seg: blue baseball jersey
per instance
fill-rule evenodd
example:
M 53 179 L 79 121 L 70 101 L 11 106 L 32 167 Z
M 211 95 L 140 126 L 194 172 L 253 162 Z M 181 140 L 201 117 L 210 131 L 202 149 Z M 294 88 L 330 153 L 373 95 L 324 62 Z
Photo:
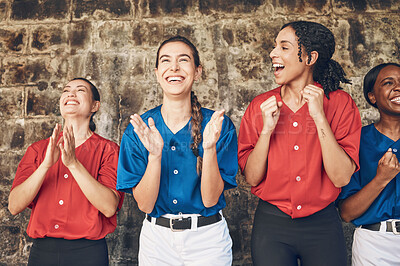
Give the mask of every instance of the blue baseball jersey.
M 379 161 L 389 148 L 399 157 L 400 151 L 400 140 L 394 141 L 382 134 L 375 128 L 374 124 L 371 124 L 362 128 L 360 144 L 360 170 L 353 174 L 350 182 L 347 186 L 343 187 L 341 193 L 338 198 L 339 200 L 344 199 L 358 192 L 373 179 L 376 175 L 378 164 Z M 365 213 L 351 222 L 356 226 L 370 224 L 371 224 L 390 219 L 400 219 L 400 173 L 395 178 L 393 178 L 371 205 Z
M 205 216 L 210 216 L 215 214 L 226 206 L 224 194 L 222 193 L 217 204 L 213 207 L 207 208 L 202 203 L 200 187 L 201 183 L 201 176 L 198 175 L 196 170 L 197 158 L 193 153 L 190 147 L 192 142 L 191 131 L 191 120 L 180 130 L 174 134 L 166 125 L 161 114 L 161 105 L 144 113 L 141 117 L 147 125 L 149 117 L 153 118 L 156 127 L 162 136 L 164 143 L 164 147 L 162 152 L 160 185 L 158 197 L 153 210 L 149 215 L 153 217 L 158 217 L 164 214 L 199 214 Z M 132 188 L 138 184 L 145 173 L 148 162 L 148 152 L 141 142 L 134 130 L 133 126 L 130 123 L 125 131 L 121 141 L 117 175 L 117 190 L 132 194 Z M 236 187 L 236 176 L 238 168 L 237 157 L 237 137 L 235 127 L 230 119 L 225 115 L 220 136 L 216 146 L 218 164 L 221 176 L 225 183 L 224 190 Z M 204 108 L 201 109 L 203 117 L 201 134 L 210 119 L 214 111 Z M 203 150 L 202 143 L 199 144 L 199 156 L 203 157 Z

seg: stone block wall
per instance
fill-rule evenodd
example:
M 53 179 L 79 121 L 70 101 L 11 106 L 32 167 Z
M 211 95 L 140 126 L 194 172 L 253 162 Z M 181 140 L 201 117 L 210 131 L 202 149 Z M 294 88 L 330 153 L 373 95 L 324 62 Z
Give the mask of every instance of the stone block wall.
M 225 108 L 239 130 L 241 116 L 251 100 L 257 95 L 275 87 L 269 55 L 280 27 L 287 22 L 297 20 L 312 20 L 326 25 L 336 36 L 336 52 L 334 57 L 344 68 L 353 84 L 344 86 L 357 103 L 364 125 L 376 120 L 379 114 L 364 101 L 362 91 L 362 78 L 369 69 L 380 63 L 400 60 L 400 2 L 395 0 L 382 1 L 364 0 L 306 0 L 302 1 L 286 0 L 157 0 L 0 0 L 0 265 L 25 265 L 32 242 L 25 232 L 31 211 L 27 210 L 16 216 L 12 216 L 7 209 L 8 195 L 17 166 L 27 147 L 34 142 L 49 136 L 56 122 L 62 122 L 58 105 L 58 100 L 63 87 L 72 77 L 85 77 L 91 79 L 100 90 L 102 99 L 100 111 L 96 115 L 97 133 L 118 143 L 128 123 L 129 115 L 144 112 L 160 104 L 162 99 L 162 92 L 156 81 L 154 70 L 156 51 L 161 41 L 176 34 L 185 36 L 192 40 L 198 48 L 204 69 L 202 79 L 193 86 L 203 106 L 213 109 Z M 237 174 L 238 188 L 226 192 L 228 206 L 224 210 L 233 240 L 234 265 L 251 265 L 250 244 L 252 221 L 257 201 L 241 174 Z M 118 217 L 118 226 L 115 232 L 108 237 L 111 265 L 137 265 L 138 237 L 143 217 L 132 197 L 127 196 Z M 344 223 L 347 241 L 350 247 L 353 227 Z

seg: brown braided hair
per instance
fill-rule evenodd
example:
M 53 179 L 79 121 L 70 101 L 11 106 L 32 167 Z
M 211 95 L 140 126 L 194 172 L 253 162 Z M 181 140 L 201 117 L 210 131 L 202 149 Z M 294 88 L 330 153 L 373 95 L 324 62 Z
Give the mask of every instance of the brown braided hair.
M 203 118 L 201 110 L 201 105 L 198 100 L 197 97 L 193 91 L 191 91 L 191 114 L 192 118 L 191 123 L 191 134 L 193 141 L 190 146 L 193 153 L 197 158 L 197 163 L 196 168 L 199 175 L 201 174 L 202 166 L 202 162 L 203 160 L 201 156 L 199 156 L 199 152 L 198 145 L 202 142 L 201 125 Z M 165 44 L 173 42 L 181 42 L 189 46 L 192 52 L 193 57 L 195 66 L 198 67 L 200 66 L 200 60 L 198 51 L 196 47 L 186 38 L 182 36 L 177 35 L 164 41 L 159 47 L 157 53 L 156 64 L 156 68 L 158 68 L 159 60 L 159 54 L 161 49 Z
M 198 174 L 201 174 L 202 168 L 202 157 L 199 156 L 198 146 L 202 140 L 201 127 L 201 125 L 203 118 L 201 111 L 201 105 L 193 91 L 191 91 L 191 113 L 192 117 L 191 124 L 191 133 L 193 141 L 193 143 L 191 143 L 191 148 L 194 154 L 197 158 L 197 165 L 196 167 Z

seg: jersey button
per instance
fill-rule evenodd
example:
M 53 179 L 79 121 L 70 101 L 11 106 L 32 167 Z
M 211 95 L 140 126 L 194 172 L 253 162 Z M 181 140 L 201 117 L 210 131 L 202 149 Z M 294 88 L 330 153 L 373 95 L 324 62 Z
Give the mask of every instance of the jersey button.
M 64 178 L 68 178 L 68 174 L 64 174 Z
M 293 127 L 297 127 L 298 126 L 298 122 L 293 122 Z
M 177 204 L 177 200 L 175 198 L 173 201 L 173 204 Z
M 296 181 L 299 181 L 297 182 L 301 181 L 301 177 L 299 176 L 297 176 L 296 179 Z
M 299 205 L 297 206 L 297 210 L 299 210 L 303 207 L 300 205 Z
M 174 147 L 173 145 L 171 148 L 172 151 L 175 151 L 176 149 L 175 145 Z
M 63 205 L 64 201 L 63 203 L 63 200 L 60 200 L 59 203 L 59 205 Z
M 391 150 L 395 153 L 398 151 L 396 150 L 398 149 L 394 148 Z
M 297 145 L 295 145 L 294 148 L 294 150 L 297 150 L 295 151 L 299 150 L 299 146 Z
M 175 175 L 178 174 L 178 170 L 175 169 L 173 172 Z
M 58 229 L 59 227 L 59 225 L 57 224 L 53 226 L 55 227 L 53 228 Z

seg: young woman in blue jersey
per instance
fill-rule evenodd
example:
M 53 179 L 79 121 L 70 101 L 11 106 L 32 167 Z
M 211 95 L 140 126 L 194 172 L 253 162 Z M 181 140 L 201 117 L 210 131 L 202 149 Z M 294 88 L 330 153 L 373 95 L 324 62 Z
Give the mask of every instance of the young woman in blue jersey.
M 227 226 L 221 211 L 226 205 L 223 193 L 225 189 L 236 187 L 237 159 L 237 140 L 235 127 L 229 118 L 224 115 L 224 110 L 212 111 L 201 107 L 192 90 L 193 83 L 201 77 L 202 69 L 196 47 L 184 37 L 176 36 L 163 42 L 159 48 L 157 54 L 155 73 L 163 91 L 163 104 L 147 112 L 140 116 L 136 114 L 131 117 L 131 123 L 127 128 L 122 139 L 118 170 L 117 189 L 132 194 L 137 202 L 139 209 L 146 213 L 140 236 L 139 265 L 231 265 L 232 261 L 231 240 Z
M 400 202 L 399 198 L 400 192 L 400 168 L 397 156 L 400 150 L 400 65 L 395 63 L 387 63 L 378 65 L 370 70 L 364 78 L 364 96 L 368 103 L 377 108 L 380 114 L 379 122 L 362 127 L 360 147 L 360 170 L 354 174 L 350 182 L 342 191 L 339 197 L 340 214 L 346 222 L 351 222 L 357 226 L 354 235 L 352 255 L 352 265 L 400 265 Z

